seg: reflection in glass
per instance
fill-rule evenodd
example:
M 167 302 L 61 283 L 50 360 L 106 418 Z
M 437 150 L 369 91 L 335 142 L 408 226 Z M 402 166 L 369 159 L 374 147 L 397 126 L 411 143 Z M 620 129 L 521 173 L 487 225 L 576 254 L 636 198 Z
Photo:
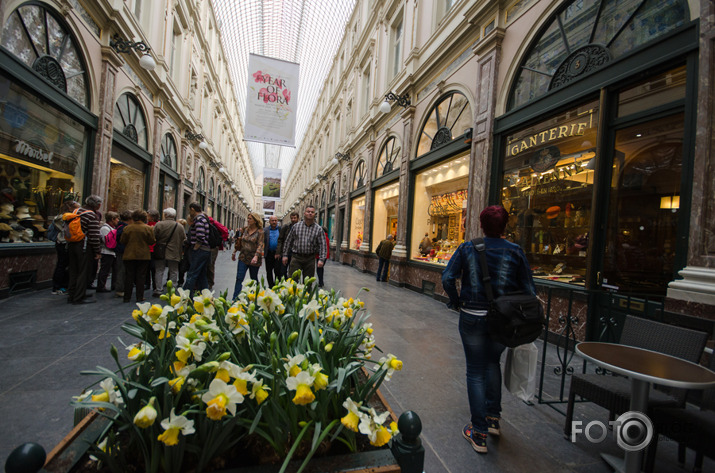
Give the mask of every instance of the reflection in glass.
M 465 131 L 471 127 L 472 113 L 471 108 L 468 101 L 464 95 L 458 92 L 451 92 L 439 100 L 430 112 L 426 121 L 420 133 L 417 153 L 417 157 L 421 156 L 426 153 L 450 142 L 455 138 L 463 135 Z
M 355 250 L 359 250 L 364 238 L 364 230 L 365 208 L 366 198 L 363 196 L 352 201 L 351 221 L 350 228 L 350 239 L 349 248 Z

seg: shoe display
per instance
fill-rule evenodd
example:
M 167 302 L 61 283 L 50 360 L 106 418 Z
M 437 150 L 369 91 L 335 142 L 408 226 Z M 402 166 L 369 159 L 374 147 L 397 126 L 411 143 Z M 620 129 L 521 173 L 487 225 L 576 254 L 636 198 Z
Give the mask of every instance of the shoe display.
M 468 440 L 474 450 L 479 453 L 487 453 L 487 447 L 486 443 L 487 435 L 478 433 L 473 431 L 471 423 L 466 425 L 463 429 L 463 434 L 464 438 Z
M 96 303 L 98 301 L 95 299 L 84 299 L 78 302 L 72 302 L 73 305 L 79 305 Z
M 492 435 L 499 436 L 500 434 L 500 425 L 499 423 L 500 419 L 496 417 L 487 416 L 486 419 L 488 426 L 488 433 Z

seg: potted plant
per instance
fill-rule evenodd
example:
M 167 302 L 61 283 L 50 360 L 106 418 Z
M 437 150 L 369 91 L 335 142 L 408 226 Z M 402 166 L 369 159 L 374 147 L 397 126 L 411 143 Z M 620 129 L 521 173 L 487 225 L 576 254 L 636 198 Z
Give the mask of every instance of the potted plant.
M 313 277 L 301 284 L 299 272 L 269 288 L 254 280 L 246 284 L 235 302 L 206 290 L 193 295 L 168 283 L 168 293 L 161 296 L 163 304 L 138 303 L 131 322 L 122 328 L 136 340 L 125 343 L 126 362 L 115 345 L 110 348 L 118 367 L 113 370 L 101 367 L 83 374 L 98 376 L 97 383 L 73 400 L 74 407 L 95 410 L 106 423 L 90 449 L 91 458 L 110 471 L 208 471 L 254 463 L 277 463 L 283 473 L 291 460 L 300 459 L 297 471 L 302 471 L 314 455 L 321 455 L 338 447 L 350 452 L 386 445 L 397 432 L 396 422 L 387 423 L 391 412 L 377 410 L 370 404 L 380 384 L 402 368 L 402 363 L 391 353 L 374 361 L 375 337 L 362 301 L 318 288 Z

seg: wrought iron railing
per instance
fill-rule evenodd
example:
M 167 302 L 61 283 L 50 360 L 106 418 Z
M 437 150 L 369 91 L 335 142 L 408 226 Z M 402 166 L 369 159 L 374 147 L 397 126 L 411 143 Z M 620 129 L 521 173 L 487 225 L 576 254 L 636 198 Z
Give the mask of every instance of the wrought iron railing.
M 577 287 L 561 287 L 537 285 L 537 292 L 544 305 L 548 330 L 544 333 L 538 384 L 537 399 L 539 404 L 546 404 L 565 415 L 560 405 L 568 402 L 568 378 L 577 368 L 586 373 L 586 361 L 575 361 L 575 345 L 581 341 L 594 341 L 615 342 L 619 340 L 623 322 L 627 314 L 640 316 L 656 320 L 662 320 L 664 312 L 664 296 L 649 294 L 632 294 L 610 293 L 598 290 L 589 290 Z

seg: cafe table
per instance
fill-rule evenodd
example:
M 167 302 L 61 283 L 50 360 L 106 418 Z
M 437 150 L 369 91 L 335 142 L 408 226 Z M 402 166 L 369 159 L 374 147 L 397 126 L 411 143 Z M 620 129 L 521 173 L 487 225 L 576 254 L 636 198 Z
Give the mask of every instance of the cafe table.
M 628 377 L 631 381 L 631 393 L 630 410 L 646 414 L 651 384 L 686 389 L 705 389 L 715 386 L 715 372 L 697 364 L 675 357 L 661 353 L 635 347 L 611 343 L 597 342 L 581 342 L 576 347 L 576 352 L 585 359 L 614 373 Z M 601 454 L 605 461 L 618 472 L 637 473 L 641 471 L 641 451 L 625 451 L 625 460 L 610 454 Z

